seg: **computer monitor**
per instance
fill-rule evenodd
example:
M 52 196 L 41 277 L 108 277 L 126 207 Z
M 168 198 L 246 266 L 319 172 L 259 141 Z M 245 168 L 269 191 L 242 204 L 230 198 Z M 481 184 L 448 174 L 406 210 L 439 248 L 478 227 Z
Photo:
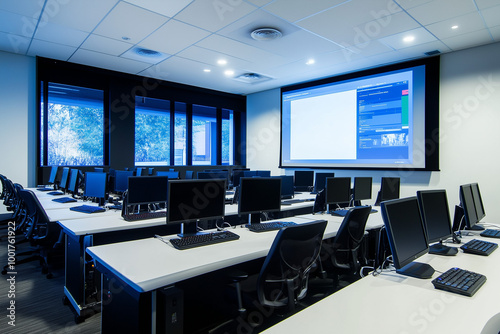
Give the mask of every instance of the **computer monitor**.
M 167 201 L 167 191 L 169 178 L 165 176 L 128 176 L 128 189 L 126 202 L 127 206 L 149 204 L 157 204 L 159 203 L 164 205 Z
M 294 194 L 294 189 L 293 176 L 291 175 L 281 175 L 279 176 L 275 176 L 272 178 L 281 178 L 281 199 L 289 199 L 293 198 Z
M 79 188 L 81 183 L 84 179 L 83 175 L 81 171 L 77 169 L 70 169 L 69 179 L 67 191 L 71 193 L 74 197 L 79 195 Z
M 340 204 L 344 203 L 347 205 L 349 205 L 351 194 L 351 177 L 326 177 L 326 183 L 325 204 L 330 205 L 336 205 L 337 208 L 342 206 Z
M 168 182 L 167 224 L 182 224 L 180 236 L 184 236 L 198 234 L 197 227 L 197 223 L 202 220 L 224 219 L 225 211 L 225 203 L 226 179 L 194 179 L 188 180 L 184 179 L 182 180 L 172 180 Z
M 166 176 L 170 179 L 172 180 L 175 179 L 179 179 L 179 172 L 177 171 L 157 171 L 156 175 L 159 176 Z
M 228 176 L 229 172 L 227 171 L 217 170 L 213 170 L 215 171 L 210 171 L 198 172 L 197 174 L 197 178 L 200 179 L 224 179 L 228 180 Z
M 372 195 L 372 177 L 354 177 L 353 196 L 353 200 L 356 201 L 371 199 Z
M 481 195 L 479 188 L 478 183 L 471 183 L 471 189 L 474 201 L 476 212 L 477 221 L 480 222 L 482 218 L 484 218 L 486 214 L 485 215 L 485 211 Z
M 400 177 L 381 177 L 381 187 L 376 200 L 376 205 L 380 205 L 380 202 L 388 200 L 397 199 L 400 197 Z
M 117 170 L 116 169 L 114 178 L 115 180 L 114 185 L 114 189 L 113 189 L 115 193 L 121 193 L 125 192 L 128 188 L 128 178 L 133 176 L 133 171 Z
M 232 172 L 232 183 L 233 187 L 238 187 L 240 183 L 240 178 L 244 176 L 244 172 L 250 170 L 247 168 L 243 168 L 239 169 L 233 169 Z
M 106 194 L 107 173 L 97 172 L 85 172 L 85 181 L 84 196 L 88 198 L 94 198 L 98 200 L 100 205 L 103 205 Z
M 456 247 L 450 247 L 443 244 L 443 241 L 453 237 L 453 234 L 446 190 L 427 190 L 425 191 L 417 191 L 417 197 L 429 244 L 433 244 L 429 246 L 429 253 L 441 255 L 455 255 L 459 252 Z
M 281 178 L 253 177 L 244 177 L 240 179 L 240 188 L 238 206 L 238 215 L 249 214 L 251 223 L 260 223 L 260 214 L 264 212 L 280 211 L 281 207 Z
M 313 193 L 317 193 L 326 188 L 326 178 L 333 177 L 335 177 L 335 173 L 331 172 L 320 172 L 315 174 L 315 180 Z
M 258 170 L 256 171 L 257 175 L 257 176 L 264 177 L 271 177 L 271 171 L 269 170 Z
M 476 206 L 474 200 L 474 196 L 472 188 L 473 188 L 471 184 L 464 184 L 459 187 L 459 191 L 460 205 L 462 207 L 465 221 L 466 223 L 466 229 L 475 230 L 482 230 L 485 228 L 477 224 L 479 221 L 476 210 Z
M 294 172 L 294 182 L 295 190 L 300 191 L 309 191 L 312 186 L 313 186 L 314 182 L 314 171 L 309 171 L 297 170 L 295 171 Z
M 386 230 L 396 272 L 405 275 L 418 278 L 431 278 L 435 270 L 428 264 L 415 262 L 416 259 L 427 253 L 429 249 L 427 237 L 419 208 L 417 197 L 407 197 L 409 198 L 398 199 L 385 201 L 381 203 L 381 211 Z
M 135 176 L 141 176 L 142 174 L 143 168 L 141 167 L 137 167 L 135 170 Z
M 258 176 L 257 173 L 257 171 L 255 170 L 251 171 L 253 170 L 247 170 L 249 171 L 244 171 L 243 174 L 244 177 L 253 177 Z
M 100 167 L 94 167 L 94 172 L 104 172 L 104 168 Z
M 58 170 L 58 166 L 51 166 L 51 170 L 50 175 L 48 180 L 48 184 L 52 184 L 56 186 L 57 186 L 56 183 L 57 174 Z
M 68 184 L 68 180 L 70 169 L 69 167 L 63 167 L 62 173 L 61 174 L 61 178 L 59 186 L 60 190 L 61 188 L 65 193 L 67 190 Z

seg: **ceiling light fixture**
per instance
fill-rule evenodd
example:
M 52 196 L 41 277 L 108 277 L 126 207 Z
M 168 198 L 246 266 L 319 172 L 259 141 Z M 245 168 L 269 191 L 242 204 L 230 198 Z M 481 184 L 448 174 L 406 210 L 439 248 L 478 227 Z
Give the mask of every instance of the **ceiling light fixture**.
M 315 60 L 313 59 L 308 59 L 306 63 L 308 65 L 313 65 L 315 62 Z
M 268 41 L 276 39 L 282 37 L 282 33 L 278 30 L 274 28 L 271 28 L 265 27 L 263 28 L 259 28 L 252 31 L 250 35 L 254 40 L 261 41 Z
M 450 28 L 454 30 L 457 29 L 458 29 L 459 26 L 458 25 L 454 25 Z
M 224 59 L 219 59 L 217 62 L 217 64 L 222 65 L 226 65 L 227 63 L 228 62 Z
M 413 36 L 407 36 L 403 38 L 403 41 L 406 42 L 411 42 L 415 40 L 415 37 Z
M 209 69 L 204 69 L 203 71 L 207 73 L 211 72 L 211 70 Z
M 227 70 L 223 73 L 227 76 L 231 76 L 234 75 L 234 71 L 232 70 Z

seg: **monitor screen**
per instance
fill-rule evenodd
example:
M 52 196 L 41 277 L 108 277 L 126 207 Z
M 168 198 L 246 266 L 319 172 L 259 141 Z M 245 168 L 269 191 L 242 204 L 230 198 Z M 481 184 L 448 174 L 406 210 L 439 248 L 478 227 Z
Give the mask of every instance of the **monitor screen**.
M 272 211 L 279 211 L 281 208 L 281 178 L 251 177 L 250 178 L 244 177 L 240 179 L 240 190 L 238 206 L 238 214 L 251 214 Z
M 388 200 L 397 199 L 400 197 L 400 178 L 396 177 L 383 177 L 381 178 L 380 201 L 384 201 Z
M 115 172 L 115 176 L 114 191 L 118 193 L 122 193 L 125 192 L 128 188 L 128 178 L 134 175 L 133 171 L 116 170 Z
M 62 171 L 60 184 L 60 188 L 66 191 L 68 186 L 68 179 L 70 168 L 68 167 L 64 167 Z
M 478 217 L 477 217 L 472 188 L 471 184 L 460 185 L 459 192 L 461 206 L 464 212 L 464 216 L 467 228 L 470 229 L 474 228 L 478 221 Z
M 134 205 L 158 203 L 163 203 L 167 202 L 167 190 L 169 177 L 164 176 L 128 176 L 128 186 L 127 205 Z
M 306 167 L 310 168 L 377 169 L 400 169 L 438 170 L 439 163 L 438 144 L 436 132 L 439 127 L 439 57 L 430 57 L 419 60 L 391 65 L 293 85 L 281 88 L 281 144 L 280 167 L 285 168 Z
M 324 189 L 325 189 L 326 183 L 326 178 L 333 177 L 335 177 L 335 173 L 331 172 L 318 172 L 314 174 L 316 175 L 315 176 L 314 190 L 313 192 L 317 193 Z
M 233 169 L 232 172 L 232 183 L 233 187 L 235 187 L 239 186 L 239 184 L 240 178 L 244 176 L 244 172 L 250 170 L 248 169 Z
M 107 173 L 97 172 L 85 172 L 85 187 L 84 196 L 94 198 L 105 198 L 106 192 Z
M 142 174 L 143 168 L 141 167 L 137 167 L 135 170 L 135 176 L 141 176 Z
M 443 246 L 441 242 L 453 236 L 451 221 L 448 204 L 446 192 L 445 190 L 430 190 L 426 191 L 417 191 L 417 197 L 419 204 L 423 222 L 426 230 L 428 242 L 431 243 L 439 242 L 440 243 L 430 246 L 429 253 L 445 255 L 453 255 L 457 253 L 457 248 Z
M 56 183 L 56 179 L 58 170 L 58 166 L 52 166 L 48 182 L 50 184 L 54 184 Z
M 225 201 L 226 179 L 205 179 L 201 180 L 197 179 L 185 180 L 171 180 L 168 184 L 168 196 L 167 223 L 183 223 L 194 222 L 206 219 L 220 219 L 224 217 L 225 211 Z
M 353 199 L 354 201 L 370 199 L 372 198 L 372 177 L 355 177 L 354 180 L 353 195 Z
M 200 179 L 228 179 L 228 171 L 224 171 L 220 170 L 218 171 L 210 171 L 198 172 L 197 174 L 197 178 Z
M 166 176 L 170 179 L 172 180 L 175 179 L 179 179 L 179 172 L 177 171 L 157 171 L 156 175 L 159 176 Z
M 314 171 L 309 171 L 297 170 L 295 171 L 294 172 L 294 185 L 296 188 L 300 188 L 304 189 L 305 188 L 312 187 L 314 183 Z
M 244 177 L 253 177 L 258 176 L 256 170 L 250 171 L 252 170 L 247 170 L 249 171 L 244 171 L 243 174 Z
M 257 176 L 266 177 L 271 177 L 271 171 L 269 170 L 258 170 L 256 171 L 257 175 Z
M 293 198 L 294 194 L 294 189 L 293 176 L 291 175 L 281 175 L 279 176 L 275 176 L 272 178 L 280 178 L 281 180 L 281 198 L 284 199 L 288 199 Z
M 326 187 L 325 204 L 333 204 L 348 203 L 350 202 L 351 188 L 351 177 L 327 177 L 326 180 Z
M 478 183 L 472 183 L 471 186 L 472 196 L 473 196 L 476 212 L 477 221 L 480 222 L 482 218 L 486 217 L 485 216 L 485 211 L 481 195 L 479 188 Z
M 77 169 L 72 169 L 70 170 L 68 186 L 67 190 L 70 192 L 74 195 L 78 195 L 78 191 L 79 185 L 83 178 L 80 171 Z
M 419 278 L 430 278 L 435 270 L 427 264 L 413 262 L 418 258 L 428 252 L 428 242 L 417 199 L 416 197 L 407 197 L 409 198 L 398 199 L 387 201 L 381 203 L 381 210 L 393 258 L 394 265 L 398 273 Z

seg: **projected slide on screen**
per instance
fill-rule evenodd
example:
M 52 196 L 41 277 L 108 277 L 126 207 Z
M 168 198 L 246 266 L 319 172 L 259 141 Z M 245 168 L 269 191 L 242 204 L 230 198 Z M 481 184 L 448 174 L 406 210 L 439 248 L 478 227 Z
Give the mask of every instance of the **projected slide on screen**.
M 390 168 L 396 167 L 421 168 L 425 167 L 424 151 L 425 135 L 425 65 L 337 82 L 282 91 L 282 132 L 281 163 L 283 167 L 335 167 Z

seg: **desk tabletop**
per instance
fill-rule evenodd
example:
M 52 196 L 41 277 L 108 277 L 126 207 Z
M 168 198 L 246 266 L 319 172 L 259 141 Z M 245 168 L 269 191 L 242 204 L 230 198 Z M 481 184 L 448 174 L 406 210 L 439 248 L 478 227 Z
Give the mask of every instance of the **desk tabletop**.
M 420 279 L 404 276 L 393 272 L 384 272 L 377 276 L 367 276 L 292 316 L 263 332 L 267 334 L 315 332 L 319 333 L 331 331 L 334 327 L 338 333 L 362 333 L 377 332 L 376 326 L 383 326 L 383 333 L 407 334 L 412 333 L 493 333 L 483 329 L 487 323 L 496 326 L 494 333 L 497 333 L 500 327 L 500 283 L 500 271 L 498 265 L 500 261 L 500 248 L 488 256 L 482 256 L 464 253 L 460 250 L 456 256 L 443 256 L 427 254 L 416 260 L 420 262 L 428 263 L 436 270 L 433 279 L 452 267 L 456 267 L 481 273 L 487 277 L 487 281 L 472 298 L 435 289 L 429 279 Z M 473 238 L 484 239 L 478 236 L 472 236 L 462 239 L 466 242 Z M 491 242 L 496 239 L 486 239 Z

